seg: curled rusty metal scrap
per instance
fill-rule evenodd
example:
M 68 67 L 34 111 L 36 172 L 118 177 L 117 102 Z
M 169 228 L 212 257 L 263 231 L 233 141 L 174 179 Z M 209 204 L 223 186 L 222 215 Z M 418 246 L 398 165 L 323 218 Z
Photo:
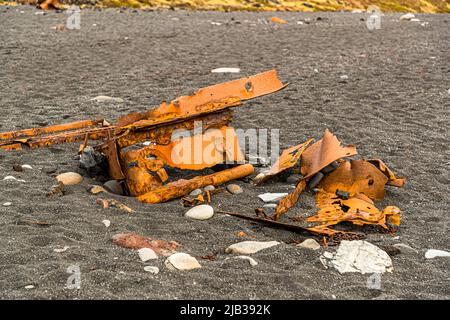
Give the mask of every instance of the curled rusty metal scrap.
M 386 223 L 396 226 L 400 225 L 400 208 L 393 206 L 387 206 L 381 211 L 375 206 L 373 200 L 384 200 L 385 192 L 384 188 L 386 184 L 398 187 L 402 187 L 406 182 L 405 178 L 396 176 L 382 161 L 377 159 L 369 160 L 354 160 L 348 161 L 342 159 L 357 154 L 356 148 L 352 146 L 343 147 L 337 138 L 326 129 L 323 139 L 308 147 L 310 140 L 302 144 L 288 149 L 283 152 L 275 167 L 269 170 L 271 177 L 283 171 L 278 169 L 280 163 L 287 163 L 283 161 L 289 156 L 289 150 L 300 150 L 301 170 L 303 177 L 296 186 L 295 190 L 280 201 L 272 218 L 275 222 L 298 202 L 300 196 L 307 187 L 307 182 L 320 172 L 327 175 L 318 183 L 316 198 L 316 206 L 320 209 L 315 215 L 306 218 L 306 222 L 315 224 L 303 228 L 314 233 L 330 236 L 349 232 L 335 230 L 331 227 L 345 221 L 359 226 L 364 225 L 378 225 L 385 229 L 389 228 Z M 338 167 L 331 171 L 326 170 L 332 163 L 336 163 Z M 263 182 L 268 179 L 262 178 L 257 183 Z M 288 167 L 292 167 L 296 164 L 290 163 Z

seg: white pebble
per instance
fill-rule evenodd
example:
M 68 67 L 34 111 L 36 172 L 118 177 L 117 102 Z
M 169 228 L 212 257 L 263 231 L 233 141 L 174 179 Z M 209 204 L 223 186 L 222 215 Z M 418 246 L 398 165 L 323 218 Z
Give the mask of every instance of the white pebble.
M 70 248 L 69 246 L 65 246 L 62 248 L 58 248 L 54 249 L 54 252 L 58 253 L 62 253 L 66 251 Z
M 426 251 L 425 256 L 426 259 L 431 259 L 437 257 L 450 257 L 450 252 L 445 251 L 441 250 L 430 249 Z
M 138 250 L 138 254 L 141 260 L 141 261 L 145 262 L 149 260 L 156 259 L 158 259 L 158 257 L 156 253 L 152 249 L 148 248 L 142 248 Z
M 240 68 L 216 68 L 218 69 L 214 69 L 210 72 L 215 73 L 238 73 L 240 72 Z
M 261 250 L 269 248 L 280 244 L 280 242 L 274 241 L 261 242 L 257 241 L 244 241 L 232 245 L 225 249 L 225 252 L 233 254 L 246 255 L 255 253 Z
M 189 210 L 185 213 L 185 216 L 193 219 L 200 220 L 206 220 L 212 218 L 214 214 L 214 209 L 209 205 L 201 205 L 194 207 Z
M 415 15 L 411 13 L 409 13 L 402 15 L 400 18 L 400 20 L 406 20 L 408 21 L 416 17 L 415 16 Z
M 21 166 L 23 169 L 27 169 L 32 170 L 33 169 L 31 165 L 25 164 Z
M 144 271 L 148 272 L 154 275 L 157 275 L 160 271 L 161 270 L 157 267 L 153 266 L 146 266 L 145 268 L 144 266 Z
M 2 206 L 8 207 L 12 205 L 12 203 L 10 202 L 6 202 L 2 204 L 4 205 Z
M 102 221 L 102 222 L 105 226 L 107 228 L 111 225 L 111 221 L 109 220 L 105 220 L 107 219 L 103 220 Z
M 80 174 L 73 172 L 65 172 L 67 173 L 63 173 L 57 176 L 56 179 L 61 182 L 65 185 L 74 185 L 78 184 L 82 182 L 83 178 Z
M 251 266 L 255 266 L 258 265 L 258 262 L 252 258 L 248 256 L 241 255 L 239 256 L 234 257 L 237 259 L 247 260 L 250 264 Z
M 266 202 L 277 202 L 281 200 L 283 198 L 289 194 L 287 193 L 264 193 L 257 196 L 263 201 Z
M 101 96 L 103 95 L 95 97 L 91 99 L 90 100 L 90 101 L 103 102 L 115 102 L 119 103 L 124 102 L 124 100 L 120 98 L 111 97 L 107 96 Z
M 312 239 L 307 239 L 301 243 L 296 246 L 299 247 L 300 247 L 313 250 L 317 250 L 321 248 L 321 246 L 316 240 Z
M 175 253 L 170 256 L 169 256 L 165 262 L 166 267 L 171 270 L 180 270 L 182 271 L 187 270 L 191 270 L 199 268 L 201 268 L 201 266 L 196 259 L 188 254 L 184 253 Z
M 30 290 L 35 288 L 34 285 L 29 285 L 25 286 L 25 288 L 26 290 Z

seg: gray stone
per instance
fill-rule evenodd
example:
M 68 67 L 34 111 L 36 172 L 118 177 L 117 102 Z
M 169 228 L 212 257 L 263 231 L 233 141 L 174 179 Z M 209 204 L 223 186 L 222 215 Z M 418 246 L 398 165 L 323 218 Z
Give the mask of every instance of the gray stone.
M 205 187 L 204 186 L 204 191 L 211 191 L 215 190 L 215 187 L 213 185 L 209 185 Z
M 416 253 L 414 254 L 420 253 L 417 250 L 405 244 L 401 243 L 397 244 L 394 244 L 393 246 L 398 249 L 399 249 L 401 253 Z
M 242 188 L 239 185 L 235 184 L 229 184 L 231 185 L 227 185 L 226 189 L 232 194 L 239 194 L 243 192 Z
M 298 174 L 293 174 L 289 176 L 286 180 L 287 183 L 290 184 L 297 184 L 302 178 L 302 176 Z
M 297 245 L 297 247 L 300 247 L 313 250 L 317 250 L 321 248 L 321 245 L 315 240 L 310 238 L 303 241 L 303 242 Z
M 196 189 L 194 190 L 191 192 L 190 192 L 189 196 L 193 197 L 197 197 L 198 195 L 202 194 L 202 190 L 200 189 Z
M 119 195 L 124 195 L 122 185 L 116 180 L 108 180 L 104 185 L 105 188 L 110 192 Z

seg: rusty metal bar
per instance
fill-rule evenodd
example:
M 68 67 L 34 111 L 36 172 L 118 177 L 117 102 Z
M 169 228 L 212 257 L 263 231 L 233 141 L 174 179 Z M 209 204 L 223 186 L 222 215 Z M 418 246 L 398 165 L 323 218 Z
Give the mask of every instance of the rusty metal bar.
M 224 183 L 247 176 L 253 173 L 255 168 L 250 164 L 246 164 L 209 175 L 195 177 L 189 180 L 182 179 L 165 185 L 138 197 L 138 200 L 147 203 L 156 203 L 165 202 L 177 198 L 179 198 L 187 194 L 196 189 L 211 185 L 217 186 Z

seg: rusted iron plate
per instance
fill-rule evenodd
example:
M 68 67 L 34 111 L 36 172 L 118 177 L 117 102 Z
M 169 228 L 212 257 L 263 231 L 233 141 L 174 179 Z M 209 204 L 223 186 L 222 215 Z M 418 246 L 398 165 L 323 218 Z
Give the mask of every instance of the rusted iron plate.
M 403 187 L 406 183 L 406 178 L 402 177 L 396 177 L 392 170 L 391 170 L 386 166 L 382 160 L 378 159 L 369 159 L 371 160 L 366 160 L 376 166 L 388 179 L 388 184 L 391 185 L 398 187 Z
M 169 103 L 164 102 L 158 107 L 143 113 L 136 113 L 128 115 L 119 119 L 117 126 L 129 126 L 134 129 L 146 126 L 150 124 L 160 123 L 175 119 L 181 119 L 216 111 L 233 106 L 238 106 L 243 101 L 272 93 L 287 87 L 279 79 L 276 70 L 271 70 L 256 75 L 203 88 L 189 96 L 182 96 L 175 100 Z
M 265 172 L 263 177 L 257 180 L 253 181 L 258 185 L 263 183 L 272 177 L 277 175 L 289 169 L 294 167 L 298 162 L 302 154 L 313 140 L 314 139 L 309 140 L 296 146 L 291 147 L 283 151 L 281 155 L 274 165 L 273 165 L 266 174 Z
M 343 147 L 335 135 L 334 135 L 326 128 L 323 138 L 306 149 L 303 153 L 301 159 L 302 163 L 301 168 L 301 172 L 305 179 L 307 179 L 315 174 L 336 160 L 346 157 L 352 156 L 357 154 L 356 148 L 353 146 L 349 146 Z
M 362 160 L 353 160 L 351 161 L 342 161 L 337 169 L 329 174 L 320 182 L 319 187 L 328 192 L 334 194 L 339 190 L 348 192 L 350 196 L 354 196 L 358 194 L 363 194 L 375 200 L 382 200 L 385 195 L 385 186 L 388 181 L 388 179 L 379 169 L 369 162 Z

